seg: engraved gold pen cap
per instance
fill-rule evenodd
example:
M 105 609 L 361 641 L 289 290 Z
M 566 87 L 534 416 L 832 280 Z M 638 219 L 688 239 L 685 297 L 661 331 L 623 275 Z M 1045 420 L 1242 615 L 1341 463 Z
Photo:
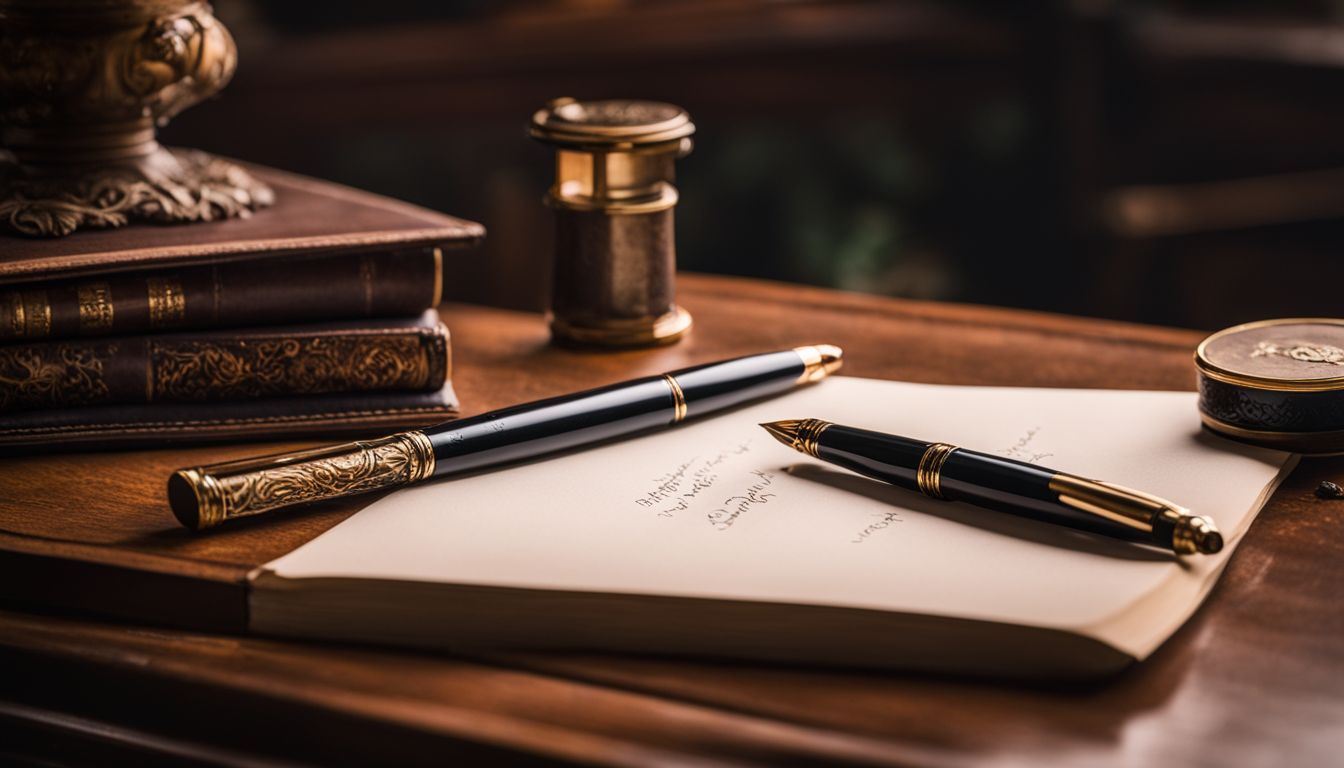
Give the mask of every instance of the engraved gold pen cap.
M 1203 423 L 1211 430 L 1234 439 L 1263 446 L 1304 453 L 1335 453 L 1344 451 L 1344 318 L 1292 318 L 1260 321 L 1232 327 L 1209 336 L 1196 348 L 1195 357 L 1200 394 L 1199 409 Z
M 167 490 L 170 507 L 181 524 L 195 531 L 213 527 L 227 520 L 263 513 L 275 509 L 412 483 L 432 475 L 436 460 L 430 440 L 423 432 L 409 431 L 370 441 L 361 441 L 179 470 L 169 478 Z

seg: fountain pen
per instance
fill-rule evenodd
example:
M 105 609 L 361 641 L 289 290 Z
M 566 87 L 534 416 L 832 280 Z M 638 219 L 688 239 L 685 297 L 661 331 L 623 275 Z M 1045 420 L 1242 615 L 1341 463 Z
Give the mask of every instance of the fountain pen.
M 841 366 L 842 351 L 832 345 L 817 345 L 726 360 L 495 411 L 422 429 L 398 433 L 384 438 L 179 470 L 168 478 L 168 503 L 179 522 L 193 530 L 209 528 L 228 520 L 261 514 L 300 504 L 376 491 L 440 476 L 484 469 L 671 425 L 823 379 Z
M 871 478 L 919 492 L 936 499 L 958 501 L 1034 519 L 1156 546 L 1182 554 L 1211 554 L 1222 550 L 1223 540 L 1213 521 L 1158 497 L 1130 489 L 944 443 L 933 443 L 840 425 L 816 419 L 804 419 L 761 424 L 773 437 L 791 448 Z

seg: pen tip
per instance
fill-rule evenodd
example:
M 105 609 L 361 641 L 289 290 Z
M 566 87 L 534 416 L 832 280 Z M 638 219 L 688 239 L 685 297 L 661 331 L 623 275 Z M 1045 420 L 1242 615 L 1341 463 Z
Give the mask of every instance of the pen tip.
M 800 421 L 796 420 L 786 420 L 758 424 L 763 428 L 777 440 L 782 443 L 792 447 L 797 437 Z

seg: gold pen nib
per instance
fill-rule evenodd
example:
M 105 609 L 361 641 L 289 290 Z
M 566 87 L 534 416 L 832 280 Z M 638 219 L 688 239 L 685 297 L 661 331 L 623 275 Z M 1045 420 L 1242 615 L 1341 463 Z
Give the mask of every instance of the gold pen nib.
M 799 420 L 785 420 L 776 422 L 762 423 L 759 425 L 778 441 L 792 448 L 798 436 L 798 428 L 801 423 Z
M 818 438 L 832 423 L 817 419 L 804 419 L 802 420 L 786 420 L 759 424 L 768 432 L 780 442 L 794 449 L 818 458 Z

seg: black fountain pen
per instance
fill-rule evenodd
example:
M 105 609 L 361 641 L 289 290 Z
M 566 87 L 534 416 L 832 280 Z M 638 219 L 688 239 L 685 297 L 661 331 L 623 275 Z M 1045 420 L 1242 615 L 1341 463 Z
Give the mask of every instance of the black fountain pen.
M 943 443 L 932 443 L 810 419 L 761 424 L 777 440 L 799 451 L 875 479 L 919 492 L 936 499 L 959 501 L 1035 519 L 1171 549 L 1179 554 L 1214 554 L 1222 549 L 1223 539 L 1212 520 L 1157 497 L 1137 491 Z
M 185 527 L 200 530 L 234 519 L 296 505 L 390 488 L 434 477 L 482 469 L 667 426 L 822 379 L 840 367 L 842 351 L 836 346 L 817 345 L 717 362 L 504 409 L 378 439 L 331 446 L 300 452 L 179 470 L 168 479 L 168 499 L 175 516 Z

